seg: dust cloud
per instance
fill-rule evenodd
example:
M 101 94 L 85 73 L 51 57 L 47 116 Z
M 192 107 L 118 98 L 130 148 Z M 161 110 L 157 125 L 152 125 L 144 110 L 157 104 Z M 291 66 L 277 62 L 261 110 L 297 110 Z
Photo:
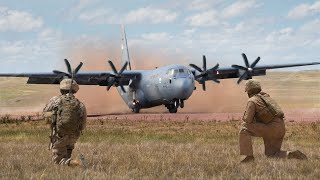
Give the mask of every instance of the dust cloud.
M 185 108 L 179 110 L 179 112 L 243 112 L 247 98 L 243 90 L 243 85 L 237 85 L 235 80 L 222 80 L 220 84 L 217 84 L 210 81 L 206 83 L 207 87 L 207 91 L 204 92 L 197 82 L 197 89 L 190 98 L 190 99 L 185 102 Z M 90 46 L 72 47 L 66 50 L 65 54 L 71 62 L 74 67 L 81 61 L 84 63 L 83 67 L 80 71 L 109 71 L 111 70 L 106 60 L 112 59 L 117 69 L 121 69 L 121 51 L 118 45 L 118 42 L 113 44 L 107 42 L 102 46 L 105 48 Z M 101 114 L 124 113 L 130 112 L 130 110 L 124 102 L 114 87 L 110 91 L 106 91 L 106 87 L 92 86 L 82 86 L 76 96 L 83 101 L 87 107 L 88 114 Z M 133 69 L 151 69 L 168 64 L 179 63 L 186 65 L 191 62 L 187 62 L 183 58 L 171 57 L 171 58 L 164 54 L 143 48 L 134 47 L 136 48 L 130 50 L 131 65 Z M 147 109 L 143 109 L 142 112 L 167 112 L 167 110 L 164 106 Z
M 236 80 L 230 79 L 228 80 L 221 80 L 220 84 L 208 81 L 206 83 L 206 91 L 203 91 L 201 86 L 197 82 L 196 88 L 191 97 L 185 103 L 185 108 L 179 111 L 184 112 L 238 112 L 242 112 L 245 108 L 248 97 L 244 91 L 244 83 L 237 85 Z

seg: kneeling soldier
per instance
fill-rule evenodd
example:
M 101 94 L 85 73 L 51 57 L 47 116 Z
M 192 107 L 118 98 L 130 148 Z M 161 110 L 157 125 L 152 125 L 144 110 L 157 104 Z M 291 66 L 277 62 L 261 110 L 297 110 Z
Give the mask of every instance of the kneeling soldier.
M 61 95 L 51 98 L 49 102 L 43 110 L 44 116 L 46 120 L 51 126 L 52 131 L 50 136 L 51 142 L 49 149 L 53 150 L 52 151 L 52 159 L 54 163 L 63 165 L 74 166 L 80 166 L 80 161 L 71 159 L 71 155 L 74 148 L 74 146 L 86 124 L 86 109 L 83 103 L 80 102 L 73 94 L 79 90 L 79 86 L 74 80 L 70 79 L 65 79 L 60 82 L 60 89 Z
M 252 144 L 251 137 L 262 137 L 264 142 L 265 148 L 265 155 L 269 157 L 283 158 L 287 158 L 289 159 L 293 158 L 298 159 L 307 159 L 306 155 L 299 150 L 293 151 L 282 151 L 281 148 L 282 142 L 285 134 L 284 113 L 276 102 L 266 93 L 261 91 L 261 87 L 259 82 L 254 80 L 249 80 L 246 84 L 245 90 L 249 97 L 247 104 L 246 110 L 243 117 L 243 123 L 239 135 L 240 155 L 244 155 L 246 157 L 240 162 L 247 162 L 254 161 Z

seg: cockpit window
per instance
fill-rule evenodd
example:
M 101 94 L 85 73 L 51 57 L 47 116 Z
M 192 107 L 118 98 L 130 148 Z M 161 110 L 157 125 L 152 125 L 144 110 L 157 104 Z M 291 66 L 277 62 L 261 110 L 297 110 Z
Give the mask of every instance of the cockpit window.
M 188 72 L 188 70 L 182 69 L 169 69 L 167 72 L 168 75 L 175 76 L 179 74 L 189 73 Z

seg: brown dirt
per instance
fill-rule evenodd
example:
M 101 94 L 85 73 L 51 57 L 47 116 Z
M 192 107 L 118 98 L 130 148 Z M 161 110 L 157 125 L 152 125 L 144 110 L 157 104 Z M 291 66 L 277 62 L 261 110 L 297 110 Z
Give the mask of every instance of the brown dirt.
M 136 121 L 143 120 L 154 121 L 169 120 L 176 121 L 191 120 L 224 122 L 225 121 L 240 121 L 242 117 L 242 113 L 179 113 L 175 114 L 163 113 L 154 113 L 142 113 L 138 114 L 128 113 L 124 113 L 94 114 L 88 114 L 88 120 L 104 119 L 113 120 L 111 119 L 120 120 L 129 120 Z M 295 110 L 286 110 L 285 112 L 286 118 L 286 122 L 320 122 L 320 109 L 297 109 Z M 33 120 L 39 119 L 39 112 L 27 112 L 29 113 L 21 112 L 10 112 L 10 117 L 16 118 L 20 119 L 23 115 L 26 119 L 29 116 L 31 116 Z M 0 118 L 7 114 L 3 113 L 0 113 Z
M 242 113 L 179 113 L 175 114 L 163 113 L 141 113 L 139 114 L 110 114 L 104 115 L 102 114 L 90 115 L 89 119 L 116 119 L 135 120 L 133 121 L 140 120 L 180 120 L 189 120 L 212 121 L 229 121 L 231 120 L 240 121 L 242 117 Z M 297 109 L 295 110 L 285 110 L 286 120 L 288 122 L 320 122 L 320 109 Z

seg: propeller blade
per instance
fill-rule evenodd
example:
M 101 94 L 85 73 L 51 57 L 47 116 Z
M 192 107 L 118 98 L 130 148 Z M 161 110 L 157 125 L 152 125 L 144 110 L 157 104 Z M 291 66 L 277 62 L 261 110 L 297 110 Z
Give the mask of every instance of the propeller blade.
M 206 57 L 207 56 L 203 55 L 203 71 L 206 71 L 207 70 L 206 66 L 207 68 L 206 63 Z
M 242 55 L 242 56 L 244 60 L 245 64 L 247 68 L 250 67 L 247 57 L 243 52 Z
M 196 74 L 195 79 L 197 79 L 202 77 L 202 74 L 198 75 L 197 76 Z
M 219 83 L 221 82 L 217 79 L 213 79 L 213 80 L 215 83 Z
M 112 87 L 115 82 L 115 79 L 113 77 L 109 83 L 108 82 L 107 90 L 109 91 L 111 87 Z
M 206 91 L 206 86 L 204 81 L 202 84 L 202 87 L 203 91 Z
M 260 61 L 260 57 L 258 57 L 251 65 L 251 66 L 249 67 L 254 68 L 259 61 Z
M 232 65 L 233 68 L 239 69 L 247 71 L 248 69 L 242 66 L 236 65 Z
M 115 74 L 118 74 L 118 72 L 115 67 L 113 63 L 111 63 L 113 62 L 109 60 L 108 62 L 112 69 Z
M 202 69 L 197 66 L 193 64 L 189 64 L 189 66 L 193 67 L 195 69 L 200 72 L 203 72 Z
M 122 85 L 120 85 L 121 89 L 125 94 L 126 92 L 126 91 Z
M 107 91 L 109 91 L 112 86 L 110 83 L 107 87 Z
M 71 73 L 72 75 L 72 71 L 71 66 L 68 60 L 66 59 L 64 59 L 65 63 L 67 67 L 67 69 L 70 75 Z
M 60 74 L 69 75 L 67 73 L 57 70 L 53 70 L 53 73 L 56 74 Z
M 82 66 L 83 64 L 81 61 L 80 63 L 74 71 L 74 72 L 76 75 Z
M 210 69 L 214 71 L 215 71 L 219 68 L 219 64 L 218 63 L 212 68 Z
M 238 85 L 241 81 L 246 79 L 247 75 L 247 73 L 245 73 L 241 75 L 237 82 Z
M 123 72 L 126 68 L 128 64 L 127 60 L 119 72 L 119 74 L 122 74 Z

